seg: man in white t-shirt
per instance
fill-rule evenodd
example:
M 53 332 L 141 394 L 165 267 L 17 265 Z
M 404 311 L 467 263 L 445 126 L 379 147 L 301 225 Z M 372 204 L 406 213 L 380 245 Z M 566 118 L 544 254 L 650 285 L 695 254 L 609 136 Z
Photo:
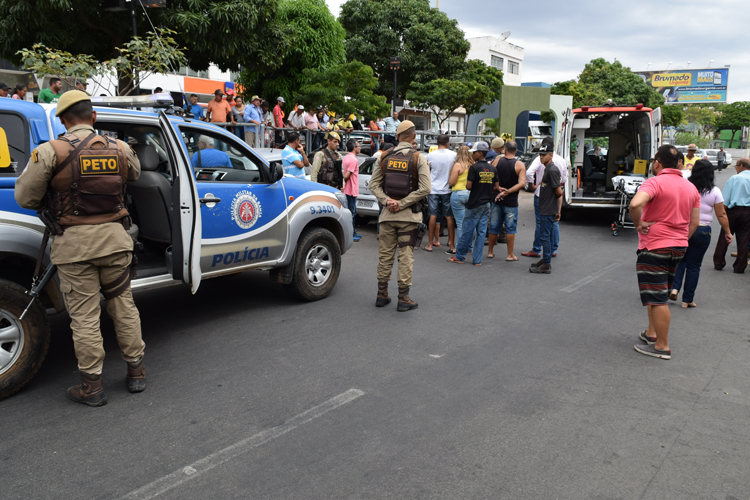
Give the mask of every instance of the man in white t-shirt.
M 534 203 L 536 219 L 536 225 L 535 236 L 532 250 L 521 254 L 527 257 L 539 258 L 541 255 L 542 245 L 540 235 L 540 222 L 539 201 L 540 187 L 544 173 L 545 167 L 537 156 L 533 161 L 526 173 L 527 183 L 531 183 L 534 187 Z M 553 153 L 552 163 L 559 169 L 561 176 L 561 184 L 564 193 L 566 183 L 568 178 L 568 163 L 564 158 L 556 153 Z M 552 257 L 556 257 L 559 244 L 559 221 L 555 221 L 553 225 L 552 236 Z M 551 137 L 544 138 L 542 144 L 548 144 L 552 145 L 553 141 Z
M 304 118 L 304 106 L 298 105 L 296 111 L 292 111 L 289 116 L 289 124 L 295 131 L 299 131 L 304 129 L 305 125 Z
M 433 251 L 433 246 L 442 247 L 439 241 L 441 217 L 445 217 L 448 229 L 448 241 L 449 249 L 446 254 L 455 254 L 455 229 L 450 201 L 452 190 L 449 184 L 450 172 L 456 161 L 456 153 L 448 149 L 449 143 L 449 135 L 443 134 L 438 136 L 437 143 L 438 149 L 428 154 L 427 158 L 431 171 L 431 191 L 428 196 L 429 220 L 429 242 L 423 249 L 427 251 Z

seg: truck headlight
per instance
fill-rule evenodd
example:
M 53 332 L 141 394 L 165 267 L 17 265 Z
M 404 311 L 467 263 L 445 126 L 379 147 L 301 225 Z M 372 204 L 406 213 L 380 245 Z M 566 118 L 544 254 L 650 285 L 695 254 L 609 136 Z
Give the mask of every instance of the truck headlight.
M 348 208 L 348 203 L 346 195 L 340 191 L 337 191 L 335 194 L 337 199 L 341 204 L 343 208 Z

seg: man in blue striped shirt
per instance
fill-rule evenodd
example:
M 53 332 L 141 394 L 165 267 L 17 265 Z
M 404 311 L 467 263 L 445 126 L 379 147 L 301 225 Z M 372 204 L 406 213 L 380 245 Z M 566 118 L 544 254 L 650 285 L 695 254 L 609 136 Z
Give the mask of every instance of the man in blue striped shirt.
M 282 163 L 285 173 L 293 176 L 297 178 L 305 178 L 305 167 L 308 167 L 310 164 L 300 140 L 300 134 L 297 132 L 290 132 L 288 135 L 288 141 L 287 145 L 281 153 Z
M 748 263 L 748 245 L 750 245 L 750 158 L 740 158 L 735 165 L 737 175 L 731 177 L 725 185 L 723 192 L 724 201 L 730 229 L 735 234 L 738 253 L 733 267 L 735 273 L 744 273 Z M 725 257 L 728 245 L 722 228 L 713 257 L 715 269 L 722 270 L 726 264 Z

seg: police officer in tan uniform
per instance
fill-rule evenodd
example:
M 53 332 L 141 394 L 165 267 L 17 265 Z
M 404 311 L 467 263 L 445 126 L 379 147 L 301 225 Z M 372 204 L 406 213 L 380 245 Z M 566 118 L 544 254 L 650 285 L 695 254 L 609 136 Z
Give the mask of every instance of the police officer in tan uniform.
M 327 132 L 327 147 L 315 154 L 311 174 L 311 181 L 317 182 L 341 189 L 343 188 L 343 172 L 341 169 L 342 156 L 337 150 L 340 143 L 340 136 L 335 132 Z M 321 167 L 326 174 L 324 179 L 324 175 L 321 175 Z M 339 172 L 333 173 L 336 168 Z
M 397 129 L 396 134 L 398 145 L 387 153 L 380 156 L 375 163 L 369 186 L 370 190 L 384 207 L 379 218 L 380 226 L 379 242 L 378 287 L 376 306 L 382 307 L 391 302 L 388 293 L 388 283 L 391 278 L 393 264 L 398 251 L 399 268 L 398 273 L 398 311 L 402 312 L 417 308 L 417 302 L 409 299 L 409 290 L 412 284 L 413 252 L 416 241 L 418 227 L 422 220 L 422 210 L 412 210 L 416 203 L 424 200 L 431 190 L 430 170 L 426 156 L 418 153 L 411 144 L 416 137 L 415 126 L 413 122 L 407 120 L 402 122 Z M 394 185 L 407 186 L 403 189 L 393 188 Z
M 108 315 L 113 319 L 118 342 L 127 366 L 126 384 L 131 393 L 145 390 L 144 343 L 142 339 L 139 313 L 134 303 L 130 287 L 133 240 L 126 230 L 130 222 L 124 199 L 124 183 L 138 179 L 140 172 L 140 164 L 134 151 L 125 143 L 96 135 L 93 126 L 97 118 L 89 97 L 85 92 L 75 90 L 64 93 L 57 104 L 56 114 L 68 132 L 60 139 L 43 144 L 33 151 L 28 165 L 16 182 L 15 196 L 19 206 L 52 215 L 64 232 L 52 237 L 50 261 L 58 267 L 60 287 L 70 317 L 75 351 L 82 383 L 69 388 L 67 394 L 71 400 L 93 406 L 101 406 L 107 402 L 103 389 L 102 370 L 105 354 L 100 327 L 100 292 L 105 296 Z

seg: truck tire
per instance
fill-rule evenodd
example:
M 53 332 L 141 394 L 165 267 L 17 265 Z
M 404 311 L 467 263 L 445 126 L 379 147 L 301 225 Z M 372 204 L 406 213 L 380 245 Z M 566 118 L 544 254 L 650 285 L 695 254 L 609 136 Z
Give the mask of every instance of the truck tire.
M 31 299 L 20 285 L 0 278 L 0 401 L 19 390 L 36 374 L 46 355 L 50 340 L 50 329 L 48 317 L 40 301 L 36 298 L 21 322 L 18 320 Z
M 299 299 L 306 301 L 315 301 L 324 298 L 330 294 L 336 283 L 340 272 L 341 262 L 341 252 L 339 244 L 334 235 L 325 228 L 311 228 L 306 230 L 301 234 L 295 254 L 294 269 L 292 283 L 283 286 L 293 295 Z

